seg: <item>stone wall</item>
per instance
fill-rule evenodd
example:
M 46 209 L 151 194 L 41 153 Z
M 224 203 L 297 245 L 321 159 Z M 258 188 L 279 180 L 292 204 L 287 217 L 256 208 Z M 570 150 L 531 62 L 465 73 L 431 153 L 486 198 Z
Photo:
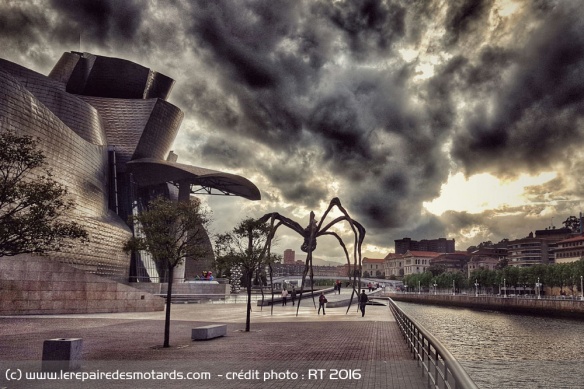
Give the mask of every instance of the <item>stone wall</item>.
M 505 298 L 496 296 L 452 295 L 412 294 L 391 293 L 385 295 L 396 301 L 410 302 L 423 304 L 462 307 L 475 309 L 505 311 L 506 312 L 560 316 L 580 318 L 584 318 L 584 301 L 577 299 L 539 299 L 532 297 L 509 297 Z
M 185 294 L 204 295 L 210 298 L 214 296 L 218 299 L 223 298 L 230 295 L 230 284 L 217 284 L 204 281 L 201 281 L 196 283 L 185 282 L 177 283 L 173 283 L 172 290 L 173 295 Z M 143 291 L 154 294 L 166 294 L 168 285 L 167 283 L 131 283 L 132 286 Z
M 57 314 L 101 313 L 116 312 L 137 312 L 160 311 L 164 309 L 164 299 L 110 279 L 87 273 L 72 266 L 43 258 L 25 255 L 14 257 L 8 257 L 0 258 L 0 315 Z

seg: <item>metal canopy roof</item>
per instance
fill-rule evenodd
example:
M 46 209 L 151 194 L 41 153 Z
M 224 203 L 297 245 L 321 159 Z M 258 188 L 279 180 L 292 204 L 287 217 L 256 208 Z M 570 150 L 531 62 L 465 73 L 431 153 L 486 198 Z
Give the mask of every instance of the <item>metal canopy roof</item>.
M 176 185 L 185 182 L 191 186 L 191 193 L 196 194 L 227 195 L 233 195 L 242 197 L 252 200 L 261 200 L 261 195 L 259 189 L 250 181 L 244 177 L 232 174 L 194 166 L 174 162 L 148 158 L 143 158 L 130 161 L 126 164 L 127 171 L 132 174 L 135 182 L 140 186 L 146 186 L 164 183 L 172 183 Z

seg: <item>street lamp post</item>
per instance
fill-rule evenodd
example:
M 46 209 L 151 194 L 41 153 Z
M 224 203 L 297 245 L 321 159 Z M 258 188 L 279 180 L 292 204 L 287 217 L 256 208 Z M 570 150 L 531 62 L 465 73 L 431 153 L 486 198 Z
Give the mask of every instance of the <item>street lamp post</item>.
M 455 280 L 453 280 L 453 295 L 457 294 L 455 292 Z
M 584 300 L 584 287 L 583 289 L 584 284 L 583 279 L 584 277 L 583 276 L 579 277 L 581 278 L 581 300 Z
M 536 285 L 538 297 L 537 295 L 538 300 L 539 299 L 541 299 L 541 288 L 542 284 L 540 282 L 540 278 L 538 277 Z
M 433 284 L 434 288 L 434 293 L 436 296 L 437 292 L 437 284 L 435 283 Z
M 421 294 L 421 290 L 420 281 L 418 281 L 418 294 Z
M 506 280 L 504 277 L 504 288 L 503 286 L 504 292 L 504 298 L 508 297 L 507 296 L 506 293 Z
M 408 286 L 407 284 L 404 284 L 405 292 L 408 293 L 408 288 L 407 290 Z
M 475 279 L 475 297 L 478 297 L 478 288 L 479 284 L 477 279 Z

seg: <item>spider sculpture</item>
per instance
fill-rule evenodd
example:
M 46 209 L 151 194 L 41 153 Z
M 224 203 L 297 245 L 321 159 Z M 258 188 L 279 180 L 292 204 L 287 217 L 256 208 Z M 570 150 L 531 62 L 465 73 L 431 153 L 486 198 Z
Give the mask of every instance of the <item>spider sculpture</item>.
M 316 249 L 318 237 L 326 235 L 334 236 L 339 242 L 344 251 L 349 268 L 351 268 L 350 257 L 347 249 L 341 237 L 336 233 L 330 230 L 335 224 L 343 222 L 348 222 L 355 236 L 353 258 L 353 267 L 354 271 L 349 273 L 349 277 L 352 288 L 352 292 L 347 313 L 350 308 L 355 294 L 358 294 L 358 287 L 360 283 L 361 253 L 361 248 L 365 235 L 365 230 L 362 225 L 350 217 L 338 198 L 333 198 L 329 204 L 320 221 L 317 223 L 314 212 L 310 212 L 310 220 L 307 228 L 302 228 L 301 225 L 294 221 L 277 213 L 268 213 L 258 220 L 264 223 L 269 220 L 271 229 L 264 250 L 268 249 L 268 258 L 271 246 L 271 242 L 278 228 L 283 225 L 293 230 L 304 238 L 301 250 L 307 253 L 305 267 L 303 274 L 296 315 L 298 312 L 303 293 L 307 274 L 310 274 L 310 285 L 313 302 L 316 308 L 314 296 L 313 281 L 312 252 Z M 342 212 L 343 216 L 338 217 L 323 227 L 323 223 L 328 214 L 335 206 Z M 272 269 L 270 264 L 270 281 L 272 281 Z M 272 308 L 274 294 L 272 288 Z M 358 282 L 355 282 L 356 277 Z

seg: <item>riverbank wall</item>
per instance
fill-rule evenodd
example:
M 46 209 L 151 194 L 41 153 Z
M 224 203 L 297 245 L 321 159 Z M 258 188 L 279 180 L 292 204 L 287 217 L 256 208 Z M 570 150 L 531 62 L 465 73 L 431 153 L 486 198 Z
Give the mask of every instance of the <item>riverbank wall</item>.
M 443 295 L 421 294 L 393 293 L 383 295 L 391 298 L 395 301 L 432 305 L 436 305 L 474 309 L 481 310 L 493 310 L 506 312 L 559 317 L 557 316 L 584 319 L 584 301 L 577 299 L 543 299 L 519 297 L 507 297 L 479 295 Z

